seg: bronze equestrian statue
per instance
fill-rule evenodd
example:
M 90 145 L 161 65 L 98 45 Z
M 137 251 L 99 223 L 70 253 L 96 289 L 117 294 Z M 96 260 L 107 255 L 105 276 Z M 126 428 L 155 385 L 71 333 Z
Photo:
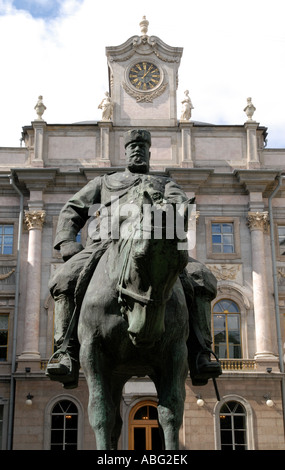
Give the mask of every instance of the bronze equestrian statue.
M 205 385 L 210 378 L 216 378 L 222 373 L 219 360 L 211 361 L 211 301 L 216 297 L 216 279 L 206 267 L 188 256 L 187 248 L 178 249 L 178 244 L 186 241 L 186 234 L 167 237 L 167 212 L 173 207 L 174 223 L 182 217 L 186 232 L 189 200 L 180 187 L 169 177 L 149 174 L 151 134 L 144 130 L 131 130 L 125 134 L 126 169 L 95 178 L 69 200 L 60 212 L 54 248 L 60 251 L 65 263 L 57 269 L 49 284 L 50 290 L 55 302 L 55 345 L 57 350 L 48 364 L 46 374 L 53 380 L 60 381 L 66 389 L 77 387 L 80 364 L 85 374 L 89 389 L 89 419 L 96 436 L 97 449 L 116 449 L 121 430 L 120 404 L 123 386 L 134 375 L 151 377 L 156 387 L 159 400 L 158 412 L 159 422 L 163 430 L 166 449 L 178 449 L 178 433 L 182 422 L 185 394 L 185 382 L 189 368 L 192 385 Z M 85 248 L 76 241 L 76 235 L 89 220 L 88 238 Z M 145 223 L 144 207 L 152 207 L 160 217 L 160 226 L 156 227 L 154 215 Z M 128 211 L 134 204 L 137 210 L 131 217 Z M 112 230 L 116 221 L 118 236 L 114 237 Z M 183 213 L 175 211 L 177 207 L 187 208 Z M 154 237 L 155 230 L 160 230 L 161 237 Z

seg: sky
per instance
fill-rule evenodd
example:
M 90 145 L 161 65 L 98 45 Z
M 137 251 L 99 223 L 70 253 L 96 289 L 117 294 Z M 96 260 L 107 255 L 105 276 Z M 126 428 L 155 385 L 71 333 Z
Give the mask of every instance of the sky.
M 96 121 L 101 119 L 101 111 L 97 108 L 108 88 L 108 77 L 105 47 L 120 45 L 135 35 L 141 35 L 139 24 L 144 14 L 149 22 L 148 35 L 158 36 L 165 43 L 174 47 L 183 47 L 183 54 L 179 71 L 179 84 L 177 95 L 179 120 L 184 91 L 188 89 L 193 105 L 192 120 L 219 125 L 242 125 L 247 119 L 244 110 L 249 96 L 257 110 L 253 117 L 260 125 L 268 128 L 267 148 L 285 148 L 285 30 L 284 26 L 285 0 L 179 0 L 175 2 L 156 0 L 145 0 L 141 2 L 126 0 L 0 0 L 0 147 L 19 147 L 22 129 L 36 119 L 35 105 L 40 94 L 47 109 L 42 118 L 49 124 L 66 124 L 84 121 Z

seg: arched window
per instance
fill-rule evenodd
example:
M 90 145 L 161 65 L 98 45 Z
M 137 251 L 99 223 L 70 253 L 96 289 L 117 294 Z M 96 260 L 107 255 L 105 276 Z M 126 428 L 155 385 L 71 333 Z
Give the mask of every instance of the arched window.
M 241 403 L 234 401 L 228 401 L 222 405 L 219 416 L 220 420 L 220 442 L 221 450 L 247 450 L 247 444 L 246 413 L 245 409 Z
M 129 424 L 129 450 L 138 450 L 136 451 L 151 450 L 158 451 L 163 450 L 157 418 L 157 403 L 150 401 L 145 401 L 137 404 L 130 413 Z
M 241 358 L 242 356 L 240 325 L 240 313 L 238 305 L 230 299 L 223 299 L 216 303 L 213 308 L 213 340 L 214 350 L 218 357 L 230 359 L 233 358 Z
M 51 419 L 51 429 L 50 450 L 77 450 L 78 436 L 78 410 L 76 405 L 72 402 L 68 400 L 61 400 L 54 405 L 52 410 Z

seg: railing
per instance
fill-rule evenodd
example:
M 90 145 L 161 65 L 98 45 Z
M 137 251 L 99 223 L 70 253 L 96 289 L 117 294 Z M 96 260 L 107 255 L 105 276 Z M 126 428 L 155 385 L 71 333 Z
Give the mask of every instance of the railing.
M 220 359 L 221 365 L 223 370 L 227 371 L 228 370 L 233 370 L 238 371 L 236 370 L 248 371 L 246 370 L 251 371 L 256 369 L 256 361 L 252 359 Z
M 225 371 L 236 371 L 240 370 L 245 371 L 252 371 L 256 369 L 256 361 L 252 359 L 219 359 L 221 364 L 222 369 Z M 41 363 L 41 370 L 45 370 L 46 367 L 48 362 L 47 360 L 42 360 Z

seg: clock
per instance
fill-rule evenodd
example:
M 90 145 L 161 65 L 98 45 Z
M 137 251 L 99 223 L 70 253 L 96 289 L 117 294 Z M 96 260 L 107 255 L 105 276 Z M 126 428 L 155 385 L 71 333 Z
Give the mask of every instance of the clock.
M 154 64 L 150 62 L 146 61 L 141 61 L 130 67 L 128 74 L 129 82 L 136 90 L 141 91 L 150 91 L 156 88 L 161 82 L 162 74 L 159 68 Z

